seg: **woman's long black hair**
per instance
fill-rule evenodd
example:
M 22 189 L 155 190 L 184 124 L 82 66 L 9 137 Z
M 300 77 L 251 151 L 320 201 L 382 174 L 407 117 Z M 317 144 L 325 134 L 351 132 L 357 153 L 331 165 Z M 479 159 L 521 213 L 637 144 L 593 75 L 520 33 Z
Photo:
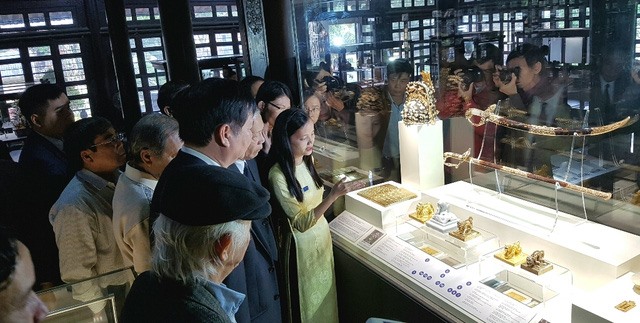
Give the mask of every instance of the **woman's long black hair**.
M 285 177 L 290 194 L 295 197 L 298 202 L 303 202 L 303 195 L 301 185 L 295 177 L 295 171 L 294 158 L 291 149 L 290 138 L 295 132 L 306 124 L 309 120 L 308 116 L 304 110 L 299 108 L 292 108 L 284 111 L 279 114 L 275 123 L 272 134 L 272 146 L 269 154 L 272 158 L 280 167 Z M 314 167 L 312 156 L 303 156 L 303 161 L 310 173 L 318 189 L 324 184 Z

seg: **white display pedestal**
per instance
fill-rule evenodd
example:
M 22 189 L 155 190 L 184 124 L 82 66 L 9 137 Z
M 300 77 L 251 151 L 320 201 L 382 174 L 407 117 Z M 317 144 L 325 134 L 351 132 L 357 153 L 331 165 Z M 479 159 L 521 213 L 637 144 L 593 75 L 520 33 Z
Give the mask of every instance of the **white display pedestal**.
M 345 197 L 345 202 L 346 210 L 375 226 L 382 229 L 387 230 L 395 229 L 397 217 L 405 215 L 414 202 L 421 200 L 422 196 L 421 192 L 413 190 L 406 186 L 390 181 L 372 186 L 373 187 L 385 184 L 389 184 L 403 188 L 415 194 L 416 198 L 391 204 L 385 207 L 375 203 L 359 195 L 358 192 L 372 188 L 366 187 L 362 189 L 350 192 Z
M 403 121 L 399 122 L 399 137 L 400 147 L 402 183 L 413 187 L 417 189 L 424 190 L 444 185 L 443 136 L 443 128 L 442 121 L 438 120 L 435 125 L 405 125 Z

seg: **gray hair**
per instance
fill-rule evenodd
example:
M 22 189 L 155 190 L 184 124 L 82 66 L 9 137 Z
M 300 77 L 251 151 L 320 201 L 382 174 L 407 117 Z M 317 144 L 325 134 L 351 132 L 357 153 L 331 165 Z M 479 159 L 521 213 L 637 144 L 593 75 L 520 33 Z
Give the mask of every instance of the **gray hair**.
M 154 248 L 152 254 L 152 271 L 160 277 L 171 279 L 188 285 L 210 281 L 210 276 L 217 274 L 223 265 L 222 260 L 214 251 L 213 245 L 225 235 L 230 235 L 232 241 L 230 253 L 231 257 L 245 250 L 239 250 L 244 246 L 244 242 L 249 238 L 251 221 L 243 220 L 237 220 L 220 224 L 207 226 L 194 226 L 184 225 L 160 214 L 153 226 L 154 240 Z
M 159 156 L 163 153 L 169 137 L 178 132 L 179 128 L 178 122 L 174 119 L 165 115 L 158 113 L 154 113 L 142 117 L 133 127 L 129 136 L 129 159 L 135 164 L 143 163 L 139 153 L 145 149 L 149 149 L 155 156 Z

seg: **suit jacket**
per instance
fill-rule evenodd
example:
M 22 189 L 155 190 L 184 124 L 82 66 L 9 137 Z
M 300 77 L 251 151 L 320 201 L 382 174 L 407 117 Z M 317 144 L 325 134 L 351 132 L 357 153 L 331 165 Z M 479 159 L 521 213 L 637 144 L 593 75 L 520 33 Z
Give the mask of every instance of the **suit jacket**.
M 61 282 L 57 249 L 53 231 L 49 222 L 49 211 L 64 189 L 74 175 L 70 167 L 65 154 L 46 138 L 33 130 L 26 139 L 18 163 L 20 169 L 22 180 L 25 186 L 21 196 L 24 214 L 19 236 L 21 241 L 30 249 L 36 272 L 36 278 L 38 282 L 49 281 L 55 283 Z
M 121 322 L 209 322 L 232 322 L 220 305 L 214 294 L 207 285 L 201 284 L 186 286 L 174 281 L 166 279 L 161 280 L 155 275 L 148 271 L 137 276 L 128 294 L 123 308 L 121 318 Z
M 246 298 L 236 314 L 237 323 L 250 322 L 281 322 L 281 307 L 276 268 L 277 250 L 275 238 L 271 227 L 270 218 L 252 221 L 251 232 L 252 237 L 243 260 L 224 281 L 225 286 L 245 294 Z M 260 179 L 256 160 L 247 161 L 248 173 L 247 177 L 260 184 Z M 228 168 L 239 171 L 234 163 Z
M 603 120 L 603 124 L 606 124 L 617 121 L 628 115 L 632 115 L 636 113 L 626 113 L 631 104 L 632 109 L 637 109 L 637 96 L 638 94 L 637 87 L 630 78 L 626 74 L 621 76 L 612 82 L 614 86 L 612 96 L 609 100 L 608 106 L 602 88 L 603 82 L 599 76 L 594 77 L 591 87 L 590 115 L 589 118 L 593 124 L 597 124 L 598 116 L 595 112 L 595 108 L 599 108 L 601 116 Z

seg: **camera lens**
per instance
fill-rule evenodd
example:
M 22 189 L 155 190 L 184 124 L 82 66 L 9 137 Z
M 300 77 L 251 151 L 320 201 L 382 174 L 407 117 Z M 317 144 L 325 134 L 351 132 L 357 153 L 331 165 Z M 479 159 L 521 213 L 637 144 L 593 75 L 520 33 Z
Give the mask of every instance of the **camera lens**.
M 512 78 L 512 70 L 508 69 L 501 69 L 499 73 L 499 77 L 502 83 L 507 84 L 511 82 Z
M 517 66 L 512 69 L 513 75 L 514 73 L 516 77 L 520 77 L 519 76 L 521 69 L 519 66 Z

